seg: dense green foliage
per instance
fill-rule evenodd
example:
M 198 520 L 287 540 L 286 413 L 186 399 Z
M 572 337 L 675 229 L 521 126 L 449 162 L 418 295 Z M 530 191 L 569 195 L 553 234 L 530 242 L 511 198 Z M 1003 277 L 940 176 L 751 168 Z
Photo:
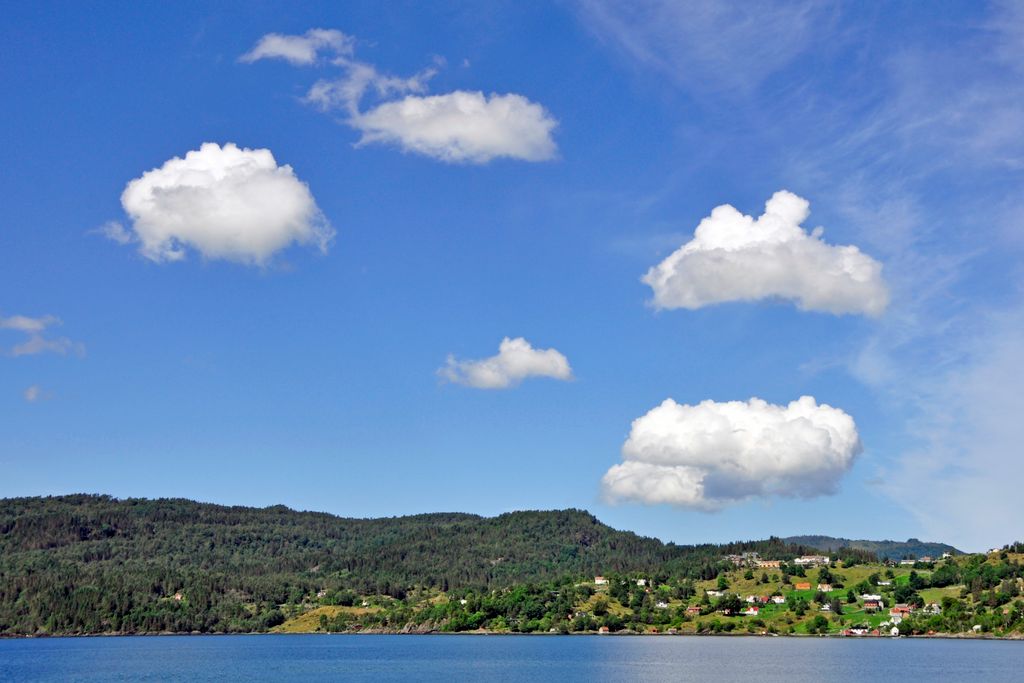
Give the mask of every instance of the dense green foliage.
M 962 564 L 943 563 L 926 577 L 913 572 L 907 585 L 915 590 L 909 595 L 904 594 L 910 604 L 924 604 L 917 591 L 930 587 L 961 586 L 959 597 L 944 597 L 938 614 L 921 611 L 900 625 L 901 634 L 920 634 L 932 632 L 957 633 L 973 630 L 983 633 L 1024 631 L 1024 602 L 1021 584 L 1024 579 L 1024 566 L 1003 555 L 994 560 L 988 560 L 982 555 L 972 555 Z
M 723 554 L 757 551 L 765 558 L 787 559 L 813 549 L 788 545 L 777 539 L 724 545 L 677 546 L 609 528 L 584 511 L 516 512 L 492 518 L 445 513 L 381 519 L 346 519 L 322 513 L 292 511 L 282 506 L 261 509 L 203 504 L 185 500 L 114 499 L 106 496 L 78 495 L 0 500 L 0 634 L 184 631 L 215 632 L 261 631 L 281 623 L 287 616 L 281 605 L 298 605 L 322 593 L 341 604 L 357 595 L 379 595 L 401 600 L 411 590 L 489 590 L 603 573 L 653 571 L 683 579 L 713 579 L 724 569 Z
M 904 542 L 887 540 L 883 541 L 857 540 L 820 535 L 789 536 L 783 539 L 786 543 L 816 547 L 828 552 L 839 552 L 849 548 L 868 551 L 875 554 L 881 559 L 895 559 L 928 557 L 939 558 L 946 552 L 957 556 L 962 553 L 953 546 L 941 543 L 925 542 L 912 538 Z

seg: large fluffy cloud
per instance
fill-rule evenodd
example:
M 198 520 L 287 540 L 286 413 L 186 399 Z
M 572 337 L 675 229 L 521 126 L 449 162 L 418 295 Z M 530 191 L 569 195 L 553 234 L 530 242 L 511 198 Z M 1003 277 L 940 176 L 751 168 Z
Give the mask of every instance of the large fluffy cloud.
M 552 158 L 557 150 L 550 134 L 558 123 L 541 106 L 520 95 L 512 94 L 486 96 L 480 92 L 455 91 L 444 95 L 426 96 L 409 95 L 400 100 L 385 103 L 353 118 L 351 124 L 363 133 L 360 144 L 377 142 L 394 143 L 403 149 L 450 162 L 484 163 L 500 156 L 529 161 L 540 161 Z
M 320 52 L 327 51 L 340 55 L 350 55 L 354 47 L 354 40 L 340 31 L 324 29 L 312 29 L 301 35 L 285 35 L 274 33 L 264 35 L 250 51 L 240 57 L 239 61 L 250 63 L 263 59 L 283 59 L 294 65 L 307 65 L 315 63 Z
M 708 400 L 696 405 L 681 405 L 670 399 L 633 422 L 631 432 L 622 449 L 624 462 L 611 467 L 602 479 L 605 496 L 613 501 L 633 501 L 652 504 L 666 504 L 711 511 L 748 498 L 775 496 L 809 498 L 834 492 L 843 474 L 850 468 L 861 447 L 854 420 L 841 409 L 818 403 L 807 395 L 784 406 L 774 405 L 757 398 L 720 403 Z
M 809 202 L 787 191 L 778 191 L 766 204 L 764 214 L 757 219 L 741 213 L 729 205 L 718 206 L 696 228 L 693 239 L 646 273 L 642 280 L 653 289 L 656 307 L 694 309 L 722 302 L 752 300 L 776 297 L 794 301 L 800 309 L 842 314 L 880 315 L 888 305 L 889 298 L 880 263 L 853 246 L 834 246 L 822 241 L 820 227 L 809 234 L 800 226 L 809 214 Z
M 341 70 L 341 77 L 318 80 L 308 92 L 304 101 L 324 111 L 342 111 L 345 115 L 344 122 L 362 134 L 359 145 L 378 143 L 394 145 L 405 151 L 452 163 L 483 164 L 500 157 L 534 162 L 553 159 L 558 151 L 551 134 L 559 123 L 544 107 L 518 94 L 490 94 L 458 90 L 440 95 L 425 95 L 428 81 L 438 70 L 434 65 L 406 79 L 381 73 L 375 66 L 353 59 L 351 39 L 336 31 L 333 43 L 326 44 L 320 33 L 332 33 L 319 30 L 298 36 L 271 34 L 265 36 L 240 60 L 249 62 L 271 57 L 286 59 L 294 64 L 310 64 L 316 62 L 319 51 L 329 49 L 337 55 L 330 62 Z M 365 106 L 364 97 L 375 96 L 375 106 Z
M 335 234 L 317 206 L 307 185 L 298 179 L 290 166 L 277 164 L 270 150 L 240 148 L 233 144 L 204 143 L 199 150 L 189 151 L 184 158 L 175 158 L 129 182 L 121 197 L 123 208 L 132 219 L 133 241 L 138 241 L 142 255 L 155 261 L 170 261 L 183 259 L 189 246 L 208 259 L 224 259 L 249 264 L 263 264 L 275 253 L 293 243 L 314 245 L 324 252 Z M 108 224 L 103 233 L 123 244 L 126 240 L 126 231 L 111 230 Z
M 572 372 L 567 358 L 556 349 L 534 349 L 528 341 L 523 338 L 511 339 L 507 337 L 501 342 L 498 355 L 478 360 L 458 360 L 452 356 L 448 357 L 447 364 L 438 371 L 439 375 L 448 381 L 476 388 L 489 389 L 503 389 L 516 385 L 524 379 L 530 377 L 549 377 L 562 380 L 572 379 Z
M 50 337 L 46 335 L 47 328 L 61 325 L 60 319 L 51 315 L 36 317 L 20 315 L 15 315 L 8 317 L 0 317 L 0 330 L 8 330 L 24 334 L 24 341 L 13 346 L 8 353 L 13 356 L 34 355 L 44 353 L 54 353 L 65 355 L 70 352 L 76 352 L 80 355 L 84 354 L 84 346 L 65 337 Z

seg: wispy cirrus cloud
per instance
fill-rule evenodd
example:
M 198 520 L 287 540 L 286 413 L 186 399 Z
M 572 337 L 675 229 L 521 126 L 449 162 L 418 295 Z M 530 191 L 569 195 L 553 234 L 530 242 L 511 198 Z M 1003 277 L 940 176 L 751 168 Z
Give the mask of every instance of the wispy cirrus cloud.
M 884 259 L 893 302 L 887 314 L 840 364 L 907 417 L 902 438 L 911 445 L 894 450 L 892 457 L 875 459 L 877 489 L 910 512 L 925 534 L 942 537 L 963 548 L 992 547 L 1017 536 L 1011 520 L 1024 515 L 1024 504 L 1007 483 L 1024 475 L 1011 416 L 1024 410 L 1018 391 L 1024 335 L 1024 272 L 1018 268 L 1024 217 L 1020 202 L 1021 172 L 1024 168 L 1024 45 L 1021 41 L 1022 4 L 998 2 L 979 7 L 982 17 L 943 44 L 920 39 L 903 42 L 877 57 L 878 72 L 869 80 L 868 105 L 854 112 L 841 105 L 829 110 L 811 109 L 793 125 L 806 130 L 811 119 L 823 122 L 821 139 L 792 148 L 788 171 L 814 185 L 841 216 L 862 227 L 863 239 Z M 915 495 L 925 489 L 934 495 Z
M 280 58 L 296 65 L 317 64 L 319 53 L 329 51 L 334 55 L 329 64 L 341 71 L 340 77 L 320 79 L 307 92 L 305 102 L 325 112 L 339 111 L 345 114 L 344 122 L 362 135 L 357 145 L 384 144 L 449 163 L 485 164 L 495 159 L 504 158 L 535 162 L 553 159 L 558 153 L 552 135 L 558 121 L 542 106 L 520 94 L 457 90 L 445 94 L 426 95 L 429 81 L 437 72 L 440 61 L 407 78 L 396 77 L 381 72 L 373 65 L 355 60 L 352 39 L 339 32 L 330 32 L 333 43 L 321 38 L 322 28 L 316 35 L 288 36 L 273 33 L 263 37 L 241 61 Z M 364 108 L 364 99 L 373 96 L 377 103 Z
M 819 24 L 827 19 L 829 12 L 827 4 L 815 2 L 771 2 L 723 3 L 710 0 L 694 2 L 674 2 L 670 0 L 629 0 L 622 2 L 603 0 L 584 0 L 578 4 L 581 20 L 598 38 L 643 67 L 654 70 L 677 84 L 720 92 L 730 90 L 749 91 L 802 54 L 821 34 Z
M 7 330 L 24 334 L 23 341 L 14 345 L 7 350 L 8 354 L 15 357 L 51 353 L 65 356 L 69 353 L 84 354 L 84 346 L 65 337 L 48 336 L 47 329 L 61 325 L 60 319 L 51 315 L 36 317 L 20 315 L 15 315 L 8 317 L 0 317 L 0 330 Z
M 875 486 L 907 508 L 923 529 L 961 547 L 975 550 L 997 546 L 1020 537 L 1019 519 L 1024 512 L 1017 485 L 1024 477 L 1024 461 L 1020 457 L 1021 434 L 1018 425 L 1024 402 L 1019 393 L 1024 377 L 1024 300 L 1020 300 L 1016 312 L 1004 312 L 973 320 L 970 339 L 960 340 L 948 351 L 964 355 L 963 360 L 938 367 L 931 376 L 921 375 L 922 365 L 915 363 L 903 368 L 906 353 L 894 353 L 888 373 L 877 379 L 885 392 L 898 399 L 910 393 L 917 411 L 906 429 L 914 445 L 902 450 L 896 459 L 881 464 Z M 928 491 L 930 495 L 913 495 L 920 491 Z

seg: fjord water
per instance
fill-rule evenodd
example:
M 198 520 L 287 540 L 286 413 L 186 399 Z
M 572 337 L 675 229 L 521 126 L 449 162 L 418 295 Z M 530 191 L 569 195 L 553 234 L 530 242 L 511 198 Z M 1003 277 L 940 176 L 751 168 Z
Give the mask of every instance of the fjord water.
M 1024 681 L 1024 642 L 972 640 L 814 639 L 732 637 L 524 636 L 241 635 L 65 638 L 0 640 L 0 681 L 116 681 L 271 681 L 398 680 L 437 681 L 463 680 L 524 681 L 745 681 L 801 683 L 828 681 L 876 681 L 883 677 L 904 681 Z

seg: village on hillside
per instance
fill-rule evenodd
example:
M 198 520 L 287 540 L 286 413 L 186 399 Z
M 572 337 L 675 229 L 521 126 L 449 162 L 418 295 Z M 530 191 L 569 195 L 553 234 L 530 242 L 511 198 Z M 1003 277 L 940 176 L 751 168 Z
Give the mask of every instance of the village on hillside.
M 516 587 L 484 594 L 467 591 L 409 596 L 402 608 L 386 598 L 370 597 L 357 607 L 315 606 L 278 627 L 282 631 L 326 631 L 393 630 L 397 626 L 409 632 L 451 631 L 686 635 L 691 634 L 812 635 L 867 637 L 958 635 L 981 637 L 1005 637 L 1024 632 L 1024 549 L 1018 545 L 986 554 L 916 558 L 865 563 L 822 555 L 804 555 L 787 559 L 763 558 L 756 551 L 722 557 L 717 569 L 698 579 L 677 578 L 664 574 L 609 573 L 582 580 Z
M 913 614 L 942 614 L 941 598 L 950 598 L 951 591 L 944 589 L 929 594 L 933 601 L 925 602 L 917 592 L 921 575 L 928 575 L 934 568 L 936 560 L 930 557 L 892 561 L 876 567 L 866 565 L 843 568 L 850 576 L 835 574 L 836 562 L 826 555 L 806 555 L 793 558 L 789 564 L 781 560 L 762 558 L 756 551 L 723 556 L 739 577 L 722 574 L 714 581 L 696 585 L 692 595 L 670 589 L 654 601 L 654 608 L 660 610 L 682 609 L 692 625 L 672 626 L 665 633 L 702 632 L 706 624 L 713 632 L 760 629 L 765 633 L 781 633 L 794 634 L 802 631 L 806 633 L 835 633 L 848 636 L 900 636 L 902 622 Z M 612 596 L 610 576 L 594 576 L 593 584 L 597 593 Z M 655 591 L 647 578 L 620 579 L 613 581 L 630 583 L 648 595 Z M 751 617 L 738 624 L 734 621 L 721 621 L 716 618 Z M 612 633 L 611 626 L 598 626 L 598 633 Z M 577 610 L 575 617 L 587 617 L 589 613 Z M 939 561 L 952 559 L 951 553 L 944 553 Z M 670 598 L 674 591 L 678 596 L 677 601 Z M 627 584 L 627 592 L 634 592 Z

